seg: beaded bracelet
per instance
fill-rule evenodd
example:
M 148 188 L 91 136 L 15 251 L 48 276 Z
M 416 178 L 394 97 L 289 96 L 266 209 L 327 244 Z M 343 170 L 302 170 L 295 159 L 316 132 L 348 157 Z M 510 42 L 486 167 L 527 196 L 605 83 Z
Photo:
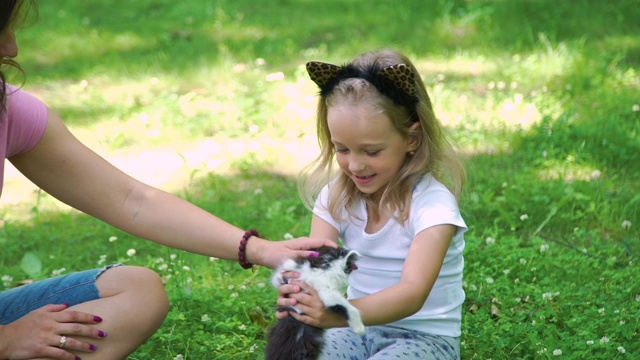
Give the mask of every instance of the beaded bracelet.
M 241 240 L 238 253 L 238 260 L 241 267 L 245 269 L 249 269 L 253 267 L 254 264 L 247 262 L 246 257 L 246 248 L 249 238 L 252 236 L 261 237 L 255 229 L 251 229 L 246 231 Z

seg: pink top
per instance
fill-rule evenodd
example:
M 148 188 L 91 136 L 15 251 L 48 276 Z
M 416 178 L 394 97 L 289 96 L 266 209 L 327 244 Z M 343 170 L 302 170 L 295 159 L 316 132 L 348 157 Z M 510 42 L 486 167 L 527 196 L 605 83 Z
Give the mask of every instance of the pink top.
M 0 163 L 0 196 L 2 191 L 4 176 L 4 167 L 5 159 L 14 156 L 26 153 L 35 147 L 40 140 L 46 127 L 47 122 L 48 110 L 45 104 L 34 96 L 7 83 L 6 111 L 0 113 L 0 157 L 2 160 Z

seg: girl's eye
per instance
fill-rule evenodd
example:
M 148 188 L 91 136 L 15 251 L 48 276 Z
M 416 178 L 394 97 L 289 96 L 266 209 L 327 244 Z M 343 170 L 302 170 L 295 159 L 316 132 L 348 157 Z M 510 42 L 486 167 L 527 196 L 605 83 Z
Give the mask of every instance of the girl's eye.
M 344 148 L 336 148 L 336 152 L 339 153 L 347 153 L 348 151 L 348 149 Z
M 376 151 L 368 151 L 365 153 L 369 156 L 376 156 L 381 152 L 378 150 Z

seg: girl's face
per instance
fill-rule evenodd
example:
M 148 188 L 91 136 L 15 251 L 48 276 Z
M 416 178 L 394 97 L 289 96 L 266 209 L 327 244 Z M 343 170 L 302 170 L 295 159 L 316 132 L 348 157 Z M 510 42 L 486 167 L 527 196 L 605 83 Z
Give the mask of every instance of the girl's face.
M 0 57 L 8 57 L 13 58 L 18 55 L 18 48 L 15 37 L 14 33 L 10 27 L 6 27 L 5 29 L 0 32 Z
M 341 103 L 328 107 L 327 118 L 331 141 L 335 146 L 337 162 L 346 175 L 352 180 L 361 192 L 371 195 L 374 200 L 379 200 L 387 186 L 400 170 L 409 151 L 415 150 L 415 146 L 409 139 L 405 139 L 393 126 L 390 119 L 383 113 L 366 103 Z

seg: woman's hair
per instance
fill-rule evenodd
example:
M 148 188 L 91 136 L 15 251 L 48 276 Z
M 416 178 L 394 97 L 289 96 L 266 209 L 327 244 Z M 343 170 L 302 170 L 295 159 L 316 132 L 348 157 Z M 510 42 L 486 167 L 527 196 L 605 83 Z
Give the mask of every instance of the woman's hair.
M 447 139 L 439 122 L 435 116 L 426 88 L 414 66 L 407 57 L 393 50 L 381 50 L 360 55 L 343 68 L 363 75 L 343 78 L 327 90 L 323 88 L 317 107 L 317 131 L 320 154 L 313 162 L 303 169 L 298 181 L 298 188 L 305 205 L 312 209 L 314 205 L 314 200 L 325 185 L 330 184 L 327 208 L 331 216 L 342 221 L 340 214 L 344 208 L 350 216 L 355 218 L 355 209 L 360 200 L 364 200 L 375 217 L 385 213 L 400 222 L 405 222 L 408 218 L 411 205 L 412 192 L 418 182 L 429 173 L 448 187 L 455 196 L 459 198 L 465 179 L 465 170 L 453 147 Z M 370 195 L 362 193 L 343 171 L 336 172 L 334 168 L 336 151 L 332 142 L 327 120 L 328 108 L 339 102 L 366 103 L 387 116 L 391 121 L 394 128 L 406 139 L 412 138 L 418 141 L 418 146 L 413 155 L 408 155 L 397 175 L 387 186 L 379 202 L 374 201 Z M 376 74 L 382 69 L 399 64 L 405 64 L 414 74 L 415 92 L 413 96 L 417 101 L 411 103 L 396 101 L 380 92 L 381 86 L 361 77 L 374 78 L 364 74 Z M 417 122 L 421 123 L 417 130 L 412 131 L 410 127 Z M 383 93 L 389 93 L 389 89 L 382 89 Z
M 24 11 L 23 7 L 29 8 L 27 7 L 35 8 L 35 4 L 34 0 L 0 0 L 0 32 L 9 29 L 14 30 L 23 24 L 29 11 Z M 6 84 L 7 78 L 3 68 L 12 67 L 23 73 L 22 69 L 18 63 L 9 57 L 0 58 L 0 112 L 4 111 L 6 103 Z

